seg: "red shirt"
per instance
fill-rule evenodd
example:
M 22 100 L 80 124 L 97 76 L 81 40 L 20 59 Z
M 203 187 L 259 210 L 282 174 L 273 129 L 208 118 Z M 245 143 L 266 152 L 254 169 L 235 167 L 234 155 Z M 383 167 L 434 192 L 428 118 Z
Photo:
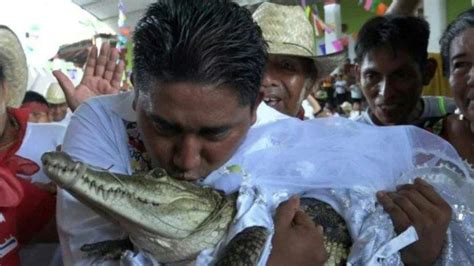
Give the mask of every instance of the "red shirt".
M 17 137 L 9 148 L 0 153 L 0 191 L 4 193 L 0 198 L 0 265 L 5 266 L 16 265 L 20 265 L 20 261 L 18 253 L 21 245 L 27 243 L 54 217 L 55 211 L 55 196 L 40 189 L 26 180 L 16 176 L 17 173 L 31 175 L 38 171 L 39 167 L 33 162 L 27 159 L 19 157 L 15 154 L 21 145 L 26 129 L 28 115 L 27 111 L 20 109 L 10 109 L 9 114 L 15 119 L 19 127 Z

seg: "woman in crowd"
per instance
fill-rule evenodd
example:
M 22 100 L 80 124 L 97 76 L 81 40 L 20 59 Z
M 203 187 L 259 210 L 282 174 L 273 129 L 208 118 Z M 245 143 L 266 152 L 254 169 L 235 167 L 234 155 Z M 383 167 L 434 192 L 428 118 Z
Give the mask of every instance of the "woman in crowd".
M 440 135 L 452 144 L 456 149 L 462 158 L 472 165 L 474 164 L 474 7 L 460 14 L 457 19 L 450 24 L 444 34 L 440 42 L 445 71 L 449 76 L 449 81 L 459 113 L 451 115 L 444 119 L 439 125 L 441 129 L 439 131 Z

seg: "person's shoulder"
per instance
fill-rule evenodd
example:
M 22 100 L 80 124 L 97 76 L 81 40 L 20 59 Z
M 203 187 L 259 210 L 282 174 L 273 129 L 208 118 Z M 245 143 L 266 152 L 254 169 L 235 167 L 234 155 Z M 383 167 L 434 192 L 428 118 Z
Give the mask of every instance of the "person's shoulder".
M 354 121 L 357 122 L 369 125 L 373 125 L 374 124 L 372 120 L 371 120 L 367 110 L 366 111 L 362 111 L 360 114 L 349 117 L 349 119 Z
M 74 114 L 74 116 L 90 116 L 90 112 L 94 113 L 100 117 L 104 115 L 108 117 L 114 116 L 114 115 L 128 121 L 135 121 L 135 113 L 133 110 L 132 106 L 134 95 L 132 91 L 128 92 L 112 95 L 108 95 L 98 96 L 90 99 L 84 103 L 78 108 Z
M 255 123 L 252 127 L 256 127 L 267 124 L 284 119 L 292 118 L 289 116 L 284 114 L 269 106 L 262 102 L 257 108 L 257 119 Z
M 133 92 L 124 92 L 126 93 L 122 93 L 110 95 L 103 95 L 91 98 L 84 103 L 91 106 L 107 106 L 111 107 L 116 105 L 124 101 L 130 100 L 131 97 L 133 100 Z

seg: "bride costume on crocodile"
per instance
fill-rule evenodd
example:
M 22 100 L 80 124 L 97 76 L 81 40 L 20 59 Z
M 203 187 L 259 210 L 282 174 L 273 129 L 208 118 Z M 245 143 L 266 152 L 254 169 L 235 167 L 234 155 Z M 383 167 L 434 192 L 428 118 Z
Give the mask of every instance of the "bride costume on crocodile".
M 372 127 L 336 118 L 301 122 L 290 120 L 283 120 L 269 126 L 265 126 L 255 129 L 233 158 L 223 167 L 209 176 L 203 183 L 228 192 L 235 190 L 240 186 L 239 209 L 236 223 L 232 230 L 239 231 L 251 225 L 258 225 L 271 228 L 272 221 L 270 216 L 263 217 L 257 213 L 269 212 L 277 207 L 279 203 L 294 194 L 317 198 L 331 205 L 346 221 L 353 243 L 348 260 L 349 265 L 403 265 L 398 251 L 418 239 L 413 225 L 396 237 L 390 217 L 377 203 L 376 192 L 382 190 L 395 190 L 397 185 L 412 183 L 416 177 L 421 177 L 433 186 L 443 199 L 447 201 L 453 209 L 453 213 L 442 255 L 437 262 L 441 265 L 470 265 L 474 263 L 474 183 L 474 169 L 460 158 L 452 146 L 438 137 L 418 128 L 412 127 Z M 240 170 L 237 174 L 227 170 L 231 166 L 239 166 Z

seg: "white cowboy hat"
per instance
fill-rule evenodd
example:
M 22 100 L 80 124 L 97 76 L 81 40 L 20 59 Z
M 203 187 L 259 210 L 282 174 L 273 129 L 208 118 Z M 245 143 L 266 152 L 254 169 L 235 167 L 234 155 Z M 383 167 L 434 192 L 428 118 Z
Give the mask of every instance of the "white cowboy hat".
M 61 88 L 59 84 L 55 82 L 54 82 L 52 83 L 51 83 L 47 90 L 46 95 L 46 99 L 49 104 L 61 104 L 66 103 L 66 100 L 65 95 Z
M 9 92 L 9 98 L 7 104 L 8 107 L 18 107 L 21 103 L 25 94 L 28 80 L 28 71 L 25 53 L 18 38 L 12 30 L 6 26 L 0 24 L 0 67 L 1 67 L 6 81 L 10 89 Z
M 263 36 L 269 47 L 268 54 L 277 54 L 306 57 L 314 60 L 318 73 L 318 78 L 323 78 L 330 74 L 335 68 L 343 63 L 347 56 L 345 51 L 327 55 L 318 55 L 316 51 L 315 40 L 312 26 L 307 18 L 303 9 L 301 6 L 294 6 L 282 5 L 265 2 L 258 7 L 253 14 L 253 18 L 262 30 Z

